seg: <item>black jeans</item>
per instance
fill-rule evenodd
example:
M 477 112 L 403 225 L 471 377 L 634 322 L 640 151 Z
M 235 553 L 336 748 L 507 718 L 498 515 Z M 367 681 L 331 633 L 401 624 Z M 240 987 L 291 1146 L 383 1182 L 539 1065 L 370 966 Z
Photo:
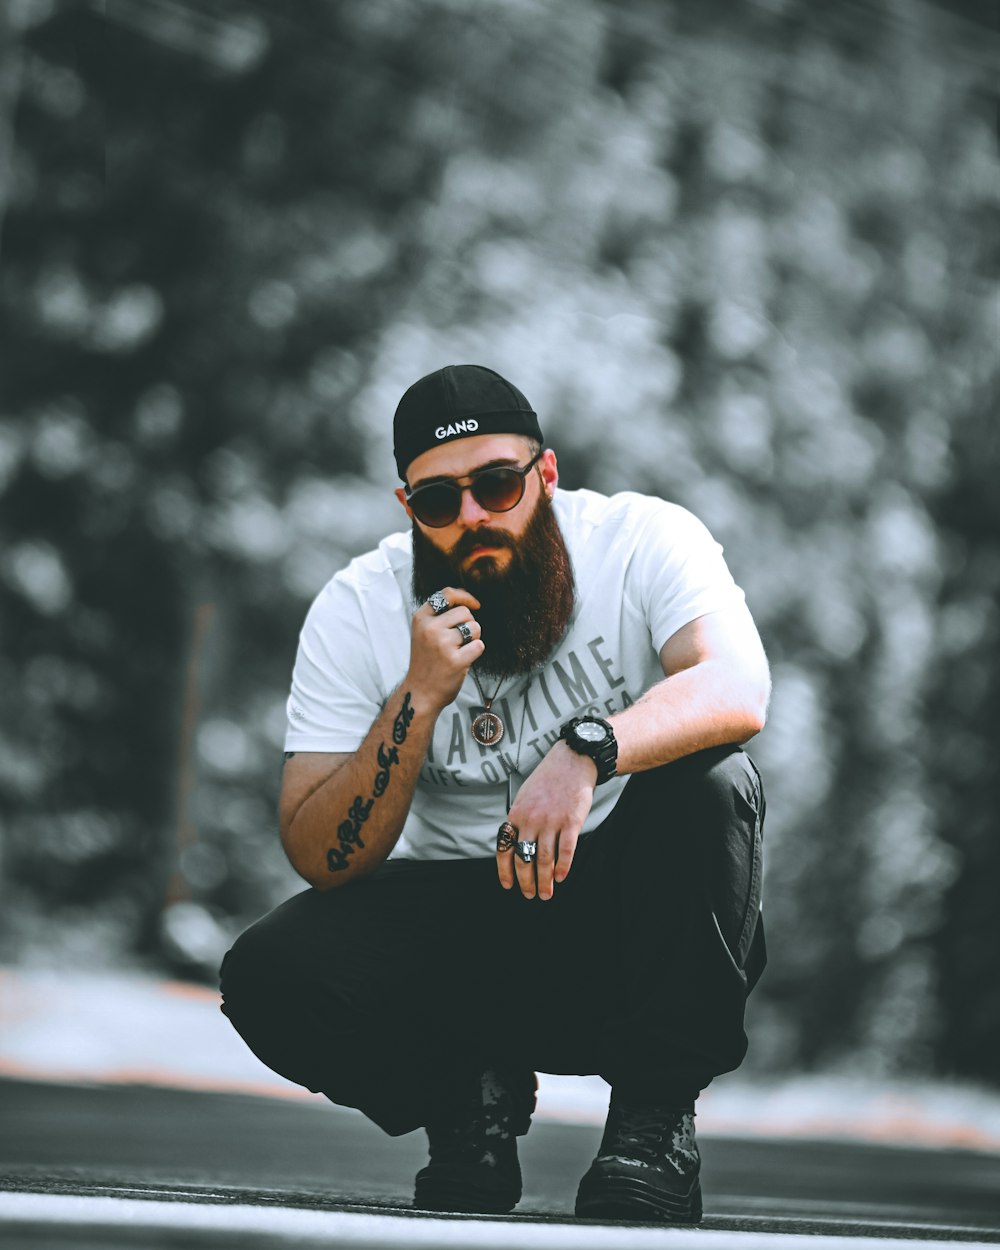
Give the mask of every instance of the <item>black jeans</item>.
M 613 811 L 601 826 L 581 839 L 570 874 L 546 902 L 500 888 L 494 860 L 389 861 L 371 876 L 329 891 L 306 890 L 285 902 L 242 935 L 222 963 L 223 1010 L 254 1052 L 273 1070 L 343 1105 L 357 1107 L 393 1136 L 423 1125 L 453 1099 L 462 1077 L 496 1064 L 532 1071 L 600 1074 L 628 1098 L 685 1105 L 716 1075 L 738 1067 L 746 1051 L 744 1004 L 766 961 L 759 911 L 764 800 L 758 772 L 740 747 L 709 749 L 630 779 Z

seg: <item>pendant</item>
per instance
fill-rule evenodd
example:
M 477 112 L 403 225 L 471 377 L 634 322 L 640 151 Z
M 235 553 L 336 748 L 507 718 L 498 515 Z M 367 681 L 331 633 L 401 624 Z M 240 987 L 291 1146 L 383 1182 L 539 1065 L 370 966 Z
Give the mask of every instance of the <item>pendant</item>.
M 507 779 L 507 793 L 506 810 L 509 813 L 519 790 L 525 778 L 516 770 L 508 774 Z
M 505 727 L 500 717 L 490 710 L 486 709 L 478 714 L 472 721 L 471 730 L 473 738 L 482 746 L 495 746 L 501 741 L 505 734 Z

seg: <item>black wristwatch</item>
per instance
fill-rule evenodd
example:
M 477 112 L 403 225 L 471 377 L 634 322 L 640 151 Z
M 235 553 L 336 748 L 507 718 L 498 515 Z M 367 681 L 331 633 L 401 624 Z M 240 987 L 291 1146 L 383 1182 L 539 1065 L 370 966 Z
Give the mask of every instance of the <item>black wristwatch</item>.
M 617 764 L 618 746 L 613 729 L 609 722 L 598 717 L 585 716 L 572 718 L 561 727 L 560 736 L 572 750 L 593 759 L 597 767 L 597 785 L 601 785 L 617 775 Z

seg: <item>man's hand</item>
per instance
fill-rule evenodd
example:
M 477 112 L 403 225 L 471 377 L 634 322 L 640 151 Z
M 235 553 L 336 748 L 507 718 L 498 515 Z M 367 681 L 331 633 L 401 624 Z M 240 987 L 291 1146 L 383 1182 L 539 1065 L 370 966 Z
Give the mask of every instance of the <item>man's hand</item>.
M 563 881 L 569 873 L 580 833 L 592 805 L 598 769 L 592 760 L 573 751 L 564 742 L 557 742 L 519 790 L 507 820 L 516 827 L 518 840 L 538 842 L 536 862 L 526 864 L 511 850 L 497 853 L 498 875 L 502 886 L 509 890 L 516 883 L 526 898 L 550 899 L 556 883 Z
M 436 714 L 454 701 L 471 666 L 484 652 L 485 646 L 481 639 L 479 626 L 471 612 L 480 607 L 479 601 L 467 591 L 445 586 L 440 592 L 451 606 L 437 616 L 429 603 L 424 603 L 414 615 L 412 624 L 410 667 L 404 686 L 420 695 Z M 458 625 L 466 626 L 472 641 L 464 642 Z

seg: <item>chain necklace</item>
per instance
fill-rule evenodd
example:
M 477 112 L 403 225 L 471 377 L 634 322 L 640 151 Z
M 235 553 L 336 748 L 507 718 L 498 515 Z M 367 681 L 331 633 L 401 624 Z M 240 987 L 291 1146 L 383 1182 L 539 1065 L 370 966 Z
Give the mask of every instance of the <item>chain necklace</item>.
M 492 705 L 498 696 L 504 680 L 502 677 L 491 697 L 487 698 L 475 670 L 472 668 L 472 675 L 484 709 L 476 715 L 472 722 L 471 729 L 473 738 L 482 746 L 497 746 L 506 734 L 506 728 L 500 716 L 492 710 Z
M 527 701 L 533 677 L 529 676 L 522 693 L 522 712 L 518 734 L 518 746 L 513 771 L 507 774 L 507 786 L 506 809 L 509 814 L 517 793 L 524 779 L 519 770 L 521 752 L 524 741 L 524 727 L 527 710 Z
M 473 668 L 472 675 L 484 709 L 473 719 L 471 729 L 474 738 L 481 746 L 497 746 L 505 736 L 506 728 L 500 716 L 492 710 L 492 705 L 498 696 L 504 680 L 502 677 L 491 697 L 487 698 L 477 675 Z M 522 695 L 523 703 L 519 733 L 517 754 L 512 771 L 507 773 L 507 788 L 506 809 L 509 813 L 520 786 L 524 779 L 519 772 L 520 758 L 523 745 L 524 726 L 527 709 L 527 698 L 533 677 L 529 676 Z

